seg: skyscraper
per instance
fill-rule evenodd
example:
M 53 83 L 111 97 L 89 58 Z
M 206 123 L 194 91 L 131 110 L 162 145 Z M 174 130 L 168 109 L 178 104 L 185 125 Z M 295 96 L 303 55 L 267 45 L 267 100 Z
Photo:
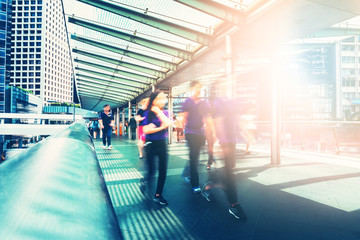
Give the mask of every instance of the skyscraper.
M 5 112 L 5 94 L 6 86 L 8 83 L 7 73 L 9 61 L 7 54 L 9 54 L 10 46 L 11 23 L 11 0 L 0 0 L 0 113 Z
M 62 1 L 56 0 L 14 0 L 12 8 L 12 27 L 13 29 L 11 53 L 11 83 L 9 84 L 31 91 L 45 101 L 72 102 L 72 70 L 64 15 Z
M 359 111 L 360 113 L 360 36 L 353 36 L 342 40 L 339 44 L 339 50 L 338 54 L 339 62 L 339 66 L 338 70 L 340 73 L 339 89 L 340 97 L 339 96 L 340 106 L 339 113 L 340 117 L 350 120 L 359 120 L 360 116 Z

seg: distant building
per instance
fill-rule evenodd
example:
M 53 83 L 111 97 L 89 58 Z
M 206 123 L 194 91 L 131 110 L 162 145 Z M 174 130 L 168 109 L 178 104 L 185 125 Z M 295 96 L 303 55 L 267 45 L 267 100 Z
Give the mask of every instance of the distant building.
M 44 101 L 73 102 L 72 74 L 71 59 L 70 55 L 62 1 L 56 0 L 14 0 L 12 8 L 12 26 L 11 67 L 11 84 L 26 90 L 30 90 Z
M 339 49 L 338 53 L 339 57 L 339 62 L 338 71 L 340 72 L 339 77 L 339 111 L 338 113 L 339 117 L 350 120 L 358 120 L 359 118 L 358 114 L 360 111 L 360 36 L 355 36 L 342 40 L 339 44 Z
M 9 113 L 26 113 L 41 114 L 43 109 L 43 100 L 31 93 L 30 91 L 26 90 L 13 86 L 9 86 L 7 89 L 7 103 L 9 103 Z
M 5 113 L 5 95 L 6 87 L 9 83 L 10 58 L 10 48 L 11 44 L 10 40 L 11 34 L 11 6 L 12 0 L 1 0 L 0 3 L 0 61 L 0 113 Z

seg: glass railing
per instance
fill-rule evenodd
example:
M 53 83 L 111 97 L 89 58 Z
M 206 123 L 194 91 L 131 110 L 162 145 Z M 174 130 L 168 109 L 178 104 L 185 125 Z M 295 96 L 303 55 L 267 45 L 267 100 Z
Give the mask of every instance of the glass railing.
M 360 121 L 283 121 L 281 124 L 281 135 L 280 140 L 282 149 L 291 150 L 315 152 L 356 157 L 360 157 Z M 271 143 L 271 122 L 262 122 L 256 122 L 256 129 L 254 132 L 255 146 L 270 147 Z

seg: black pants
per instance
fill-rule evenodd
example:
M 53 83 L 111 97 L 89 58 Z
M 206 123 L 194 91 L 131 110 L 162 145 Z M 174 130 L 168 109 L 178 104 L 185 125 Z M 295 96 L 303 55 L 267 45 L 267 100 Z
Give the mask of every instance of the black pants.
M 132 128 L 131 126 L 130 130 L 131 128 L 131 139 L 134 140 L 136 139 L 136 128 Z
M 107 143 L 107 145 L 110 146 L 111 144 L 111 138 L 112 132 L 112 128 L 105 128 L 101 131 L 103 131 L 102 142 L 103 140 L 103 146 L 106 146 L 106 141 Z
M 205 137 L 202 135 L 186 133 L 185 136 L 189 149 L 190 170 L 190 175 L 191 183 L 192 187 L 199 187 L 199 176 L 198 171 L 199 157 L 201 148 L 205 143 Z
M 147 140 L 148 143 L 146 147 L 146 159 L 148 170 L 147 176 L 145 177 L 148 182 L 149 188 L 151 188 L 152 184 L 152 179 L 155 174 L 156 167 L 155 160 L 155 159 L 157 155 L 159 161 L 158 168 L 159 173 L 158 175 L 158 179 L 156 191 L 156 194 L 162 195 L 167 173 L 168 155 L 167 150 L 167 146 L 165 140 L 149 141 Z
M 223 143 L 222 146 L 224 154 L 225 165 L 224 170 L 223 181 L 225 193 L 230 204 L 233 204 L 238 202 L 237 195 L 236 180 L 232 170 L 233 169 L 235 165 L 236 153 L 236 144 L 234 143 Z

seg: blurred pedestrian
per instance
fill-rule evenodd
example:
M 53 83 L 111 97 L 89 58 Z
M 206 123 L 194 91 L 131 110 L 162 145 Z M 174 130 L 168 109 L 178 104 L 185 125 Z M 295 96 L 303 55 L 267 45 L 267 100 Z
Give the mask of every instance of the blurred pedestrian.
M 200 99 L 200 95 L 202 86 L 198 81 L 191 81 L 190 86 L 192 93 L 191 97 L 186 99 L 182 106 L 182 111 L 181 115 L 183 116 L 185 123 L 185 137 L 189 150 L 189 163 L 185 167 L 182 174 L 183 177 L 186 182 L 190 181 L 193 193 L 200 193 L 201 191 L 199 180 L 198 168 L 200 152 L 201 148 L 205 143 L 205 131 L 204 127 L 205 121 L 210 121 L 209 115 L 210 111 L 209 106 L 206 102 Z M 206 130 L 212 131 L 211 126 Z
M 111 144 L 111 139 L 112 131 L 115 125 L 114 122 L 114 118 L 112 113 L 111 112 L 111 108 L 109 104 L 105 104 L 103 108 L 103 112 L 100 114 L 98 122 L 99 122 L 99 125 L 102 130 L 103 134 L 102 135 L 103 145 L 103 149 L 107 149 L 110 150 L 114 147 Z
M 202 195 L 210 202 L 210 192 L 212 187 L 220 186 L 223 188 L 229 204 L 229 213 L 238 219 L 246 219 L 246 216 L 238 201 L 237 190 L 237 185 L 235 176 L 233 173 L 233 169 L 236 164 L 236 143 L 238 135 L 237 134 L 240 130 L 240 114 L 243 109 L 240 104 L 236 103 L 236 101 L 229 99 L 214 99 L 211 103 L 213 122 L 216 135 L 219 140 L 221 146 L 224 163 L 224 168 L 215 170 L 218 171 L 207 184 L 203 187 Z M 237 106 L 237 111 L 234 112 L 233 106 Z
M 157 90 L 157 91 L 151 93 L 147 109 L 144 114 L 145 119 L 143 121 L 144 126 L 143 131 L 146 135 L 146 159 L 148 170 L 147 175 L 144 180 L 140 186 L 143 193 L 144 191 L 144 187 L 148 186 L 150 194 L 151 192 L 152 179 L 154 175 L 156 166 L 155 162 L 155 158 L 158 157 L 158 178 L 156 192 L 153 201 L 161 205 L 166 205 L 168 204 L 167 200 L 163 198 L 162 194 L 166 178 L 168 158 L 166 138 L 167 136 L 167 130 L 171 122 L 169 118 L 169 113 L 162 110 L 165 105 L 166 99 L 165 94 L 162 92 Z
M 143 150 L 145 142 L 145 135 L 143 131 L 143 120 L 145 119 L 144 114 L 147 108 L 149 100 L 149 98 L 146 98 L 141 101 L 141 107 L 138 111 L 136 116 L 135 119 L 138 123 L 138 142 L 139 158 L 142 159 L 144 155 L 144 151 Z

